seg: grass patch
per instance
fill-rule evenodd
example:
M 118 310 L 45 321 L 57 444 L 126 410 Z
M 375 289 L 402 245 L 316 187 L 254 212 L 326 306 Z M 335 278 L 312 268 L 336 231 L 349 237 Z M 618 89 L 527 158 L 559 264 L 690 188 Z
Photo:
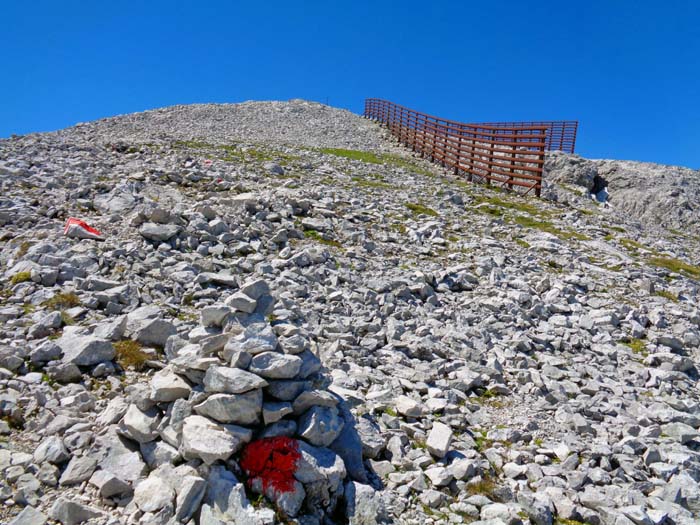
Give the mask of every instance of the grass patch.
M 556 525 L 590 525 L 589 523 L 571 519 L 567 519 L 559 517 L 557 517 L 554 523 Z
M 647 250 L 647 248 L 643 245 L 638 242 L 628 238 L 621 238 L 617 241 L 625 248 L 631 252 L 637 252 L 641 250 Z
M 669 271 L 680 274 L 693 279 L 700 280 L 700 267 L 689 264 L 677 259 L 658 256 L 649 258 L 648 262 L 652 265 L 669 270 Z
M 145 366 L 146 361 L 149 359 L 149 355 L 142 350 L 142 345 L 136 341 L 130 340 L 123 340 L 113 344 L 116 352 L 116 362 L 124 369 L 131 368 L 138 371 L 142 370 Z
M 26 282 L 31 280 L 31 272 L 29 271 L 23 271 L 25 272 L 20 272 L 12 276 L 10 280 L 11 285 L 15 285 L 21 283 Z
M 42 303 L 42 306 L 53 309 L 63 309 L 75 307 L 80 305 L 80 298 L 74 293 L 71 292 L 67 293 L 60 293 Z
M 369 180 L 359 177 L 352 177 L 352 181 L 358 186 L 368 188 L 391 189 L 395 189 L 396 187 L 392 185 L 382 181 L 374 180 Z
M 6 422 L 10 429 L 20 431 L 24 429 L 24 424 L 20 421 L 18 421 L 12 418 L 8 415 L 9 416 L 3 416 L 1 419 Z
M 396 410 L 391 407 L 389 407 L 384 410 L 384 411 L 388 416 L 393 417 L 398 417 L 398 414 Z
M 486 206 L 483 205 L 473 209 L 476 211 L 493 217 L 500 218 L 504 216 L 505 214 L 504 210 L 498 207 L 486 205 Z
M 476 403 L 483 406 L 489 406 L 495 408 L 500 408 L 504 405 L 499 399 L 500 395 L 495 392 L 487 389 L 478 396 L 469 398 L 469 401 Z
M 467 493 L 470 495 L 484 495 L 491 499 L 496 500 L 499 498 L 492 498 L 493 494 L 496 488 L 496 484 L 493 480 L 489 475 L 485 474 L 481 478 L 478 482 L 467 484 Z
M 655 296 L 659 296 L 671 301 L 676 302 L 678 302 L 678 298 L 677 295 L 673 294 L 673 293 L 666 290 L 659 290 L 655 292 Z
M 279 152 L 266 152 L 250 147 L 242 146 L 238 144 L 218 145 L 213 144 L 202 141 L 192 140 L 194 141 L 175 141 L 174 146 L 179 148 L 194 149 L 205 149 L 214 152 L 219 152 L 219 156 L 211 157 L 226 162 L 239 162 L 248 160 L 261 162 L 279 159 L 280 162 L 284 162 L 299 159 L 299 156 L 290 155 Z
M 69 326 L 75 324 L 75 319 L 66 312 L 61 310 L 60 314 L 63 325 Z
M 551 268 L 558 273 L 561 273 L 563 270 L 563 266 L 555 261 L 551 260 L 547 260 L 546 262 L 547 266 Z
M 376 153 L 367 151 L 343 149 L 337 148 L 321 148 L 320 151 L 322 153 L 373 164 L 387 164 L 406 169 L 425 176 L 432 176 L 431 172 L 415 164 L 410 160 L 397 155 Z
M 418 203 L 406 203 L 405 206 L 415 215 L 419 215 L 421 214 L 436 217 L 439 215 L 437 211 Z
M 23 314 L 26 315 L 30 315 L 36 311 L 36 306 L 32 304 L 23 304 L 22 306 Z
M 496 206 L 501 208 L 537 216 L 547 216 L 549 213 L 532 204 L 527 203 L 523 198 L 522 201 L 515 201 L 505 200 L 495 196 L 473 195 L 473 198 L 479 203 L 486 203 L 492 206 Z
M 412 447 L 415 449 L 425 450 L 427 449 L 427 445 L 425 440 L 424 440 L 417 439 L 412 442 Z
M 633 338 L 628 341 L 621 343 L 623 344 L 631 349 L 633 353 L 645 357 L 649 354 L 647 349 L 646 344 L 643 340 L 637 338 Z
M 342 157 L 367 163 L 382 164 L 384 163 L 381 155 L 372 152 L 337 148 L 321 148 L 321 153 Z
M 22 257 L 27 253 L 29 248 L 31 247 L 33 243 L 29 241 L 25 241 L 20 244 L 20 245 L 17 251 L 16 256 L 17 258 Z
M 395 222 L 388 227 L 393 231 L 395 231 L 402 234 L 406 234 L 407 230 L 406 226 L 404 224 L 400 223 L 396 224 Z
M 549 233 L 566 240 L 573 239 L 582 240 L 589 240 L 589 237 L 576 231 L 565 231 L 555 227 L 551 222 L 538 220 L 531 217 L 523 216 L 518 216 L 513 218 L 513 222 L 526 228 L 535 229 Z
M 494 442 L 491 440 L 486 438 L 484 434 L 474 437 L 475 445 L 475 449 L 480 452 L 481 452 L 492 447 Z
M 320 233 L 314 230 L 305 230 L 304 233 L 305 238 L 310 239 L 322 244 L 333 247 L 338 248 L 342 247 L 341 243 L 337 241 L 324 238 Z

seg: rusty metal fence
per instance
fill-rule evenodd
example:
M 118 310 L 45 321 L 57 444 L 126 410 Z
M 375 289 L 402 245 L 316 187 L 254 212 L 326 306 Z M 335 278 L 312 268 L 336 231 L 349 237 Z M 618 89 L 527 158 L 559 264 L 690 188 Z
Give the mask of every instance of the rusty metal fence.
M 562 151 L 568 153 L 574 153 L 578 126 L 578 121 L 531 121 L 527 122 L 510 122 L 488 123 L 479 123 L 479 125 L 485 125 L 497 127 L 505 127 L 528 128 L 531 126 L 547 126 L 547 133 L 545 143 L 545 149 L 548 151 Z
M 526 194 L 534 189 L 536 196 L 541 194 L 545 151 L 548 147 L 548 131 L 552 128 L 545 123 L 509 123 L 465 124 L 424 114 L 382 99 L 370 98 L 365 101 L 365 116 L 386 125 L 399 141 L 430 160 L 452 169 L 459 175 L 466 175 L 469 180 L 505 186 L 511 189 L 521 188 Z M 556 140 L 563 144 L 565 140 L 561 138 Z

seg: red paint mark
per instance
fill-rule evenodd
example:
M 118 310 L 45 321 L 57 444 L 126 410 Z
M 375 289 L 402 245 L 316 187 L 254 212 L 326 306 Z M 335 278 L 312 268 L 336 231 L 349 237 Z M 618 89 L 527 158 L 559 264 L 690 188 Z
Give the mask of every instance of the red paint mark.
M 97 230 L 89 226 L 85 221 L 75 218 L 70 217 L 67 221 L 64 229 L 64 233 L 66 233 L 71 225 L 76 225 L 90 233 L 96 235 L 101 236 L 101 233 Z
M 255 441 L 247 445 L 243 451 L 241 457 L 240 465 L 247 475 L 249 487 L 257 477 L 261 480 L 264 492 L 270 487 L 277 492 L 284 493 L 293 491 L 295 479 L 294 474 L 298 460 L 301 456 L 297 440 L 286 437 L 272 437 Z

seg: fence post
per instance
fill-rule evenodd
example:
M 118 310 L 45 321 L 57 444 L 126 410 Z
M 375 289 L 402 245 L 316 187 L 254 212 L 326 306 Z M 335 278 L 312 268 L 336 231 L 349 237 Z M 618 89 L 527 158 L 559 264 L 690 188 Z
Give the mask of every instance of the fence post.
M 513 190 L 513 186 L 512 182 L 514 181 L 516 152 L 517 151 L 518 137 L 519 130 L 515 129 L 514 134 L 515 136 L 513 141 L 516 145 L 512 147 L 511 159 L 510 164 L 511 164 L 508 187 L 511 192 Z

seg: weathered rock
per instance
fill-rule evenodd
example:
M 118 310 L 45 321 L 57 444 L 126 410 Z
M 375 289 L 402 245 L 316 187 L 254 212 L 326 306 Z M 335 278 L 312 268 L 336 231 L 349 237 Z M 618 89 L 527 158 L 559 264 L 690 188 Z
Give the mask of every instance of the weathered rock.
M 265 378 L 270 379 L 293 379 L 299 372 L 303 361 L 297 356 L 272 352 L 264 352 L 253 356 L 249 367 L 249 371 Z
M 172 504 L 175 497 L 175 493 L 171 487 L 162 479 L 155 475 L 151 475 L 145 480 L 136 485 L 134 492 L 134 501 L 139 508 L 144 512 L 154 512 Z
M 204 386 L 206 391 L 216 393 L 220 392 L 234 394 L 238 394 L 265 387 L 268 383 L 258 375 L 235 368 L 221 367 L 214 366 L 207 369 L 204 379 Z
M 166 241 L 178 234 L 181 229 L 178 225 L 170 224 L 144 223 L 140 229 L 139 232 L 145 239 L 153 241 Z
M 344 425 L 344 421 L 339 415 L 338 410 L 334 407 L 326 407 L 314 406 L 305 412 L 301 417 L 299 421 L 298 434 L 312 444 L 324 447 L 330 445 L 340 434 Z
M 449 450 L 453 434 L 451 428 L 444 424 L 439 422 L 435 422 L 428 436 L 426 443 L 428 451 L 434 456 L 438 458 L 443 458 Z
M 180 398 L 187 398 L 192 389 L 186 381 L 169 369 L 165 369 L 156 373 L 151 380 L 151 398 L 156 402 L 171 402 Z
M 183 423 L 181 453 L 187 459 L 200 459 L 206 463 L 211 464 L 218 460 L 226 460 L 252 438 L 252 430 L 232 425 L 219 425 L 202 416 L 193 415 L 186 418 Z
M 89 507 L 62 497 L 59 497 L 52 506 L 49 512 L 49 516 L 63 525 L 77 525 L 93 518 L 97 518 L 101 516 L 100 512 Z
M 27 506 L 16 516 L 10 521 L 8 525 L 44 525 L 47 520 L 47 516 L 31 506 Z
M 233 423 L 241 425 L 253 425 L 258 423 L 263 405 L 262 401 L 263 399 L 262 390 L 257 389 L 241 394 L 230 395 L 226 394 L 215 394 L 210 396 L 202 403 L 194 407 L 195 412 L 201 415 L 209 417 L 221 423 Z
M 110 341 L 91 336 L 85 336 L 68 333 L 56 340 L 56 344 L 60 347 L 63 353 L 63 363 L 70 363 L 80 366 L 91 366 L 105 361 L 109 361 L 113 359 L 115 355 L 115 349 Z

